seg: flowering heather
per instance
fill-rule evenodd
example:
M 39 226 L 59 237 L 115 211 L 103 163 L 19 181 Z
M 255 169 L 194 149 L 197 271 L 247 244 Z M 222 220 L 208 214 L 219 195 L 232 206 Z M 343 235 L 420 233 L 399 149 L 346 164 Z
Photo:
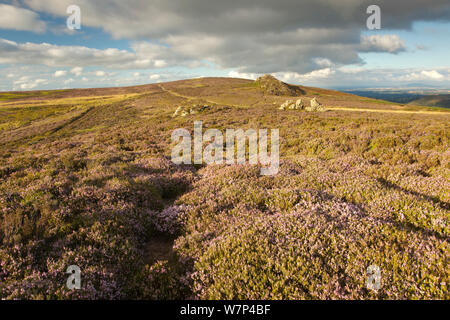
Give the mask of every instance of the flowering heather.
M 107 98 L 45 100 L 41 101 L 26 100 L 15 102 L 20 105 L 33 102 L 36 107 L 29 111 L 0 104 L 2 126 L 0 130 L 0 299 L 400 299 L 449 299 L 450 220 L 450 113 L 443 111 L 410 114 L 379 112 L 337 111 L 332 106 L 347 103 L 353 107 L 380 109 L 380 104 L 364 102 L 359 97 L 324 91 L 322 102 L 329 107 L 327 112 L 319 113 L 290 110 L 280 112 L 273 106 L 287 97 L 265 96 L 244 79 L 229 83 L 222 79 L 198 79 L 165 85 L 164 91 L 156 85 L 138 89 L 131 95 L 118 95 L 98 89 Z M 260 167 L 248 165 L 175 165 L 170 160 L 172 131 L 178 128 L 192 129 L 195 120 L 202 120 L 205 128 L 227 129 L 279 128 L 281 164 L 277 176 L 260 176 Z M 172 118 L 177 105 L 204 104 L 203 96 L 214 102 L 207 113 Z M 66 268 L 75 264 L 81 268 L 81 290 L 66 289 Z M 381 272 L 381 288 L 377 291 L 367 289 L 367 267 L 377 265 Z M 18 123 L 13 111 L 25 119 L 28 111 L 30 120 Z M 310 88 L 304 88 L 306 99 L 312 98 Z

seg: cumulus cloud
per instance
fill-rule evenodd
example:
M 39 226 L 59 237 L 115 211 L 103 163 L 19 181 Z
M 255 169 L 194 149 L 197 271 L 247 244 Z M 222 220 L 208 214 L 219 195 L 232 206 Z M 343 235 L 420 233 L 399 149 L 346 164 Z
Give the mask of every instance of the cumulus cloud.
M 155 81 L 161 79 L 161 76 L 158 74 L 151 74 L 149 77 L 149 79 Z
M 243 73 L 233 70 L 228 73 L 229 78 L 230 77 L 235 78 L 250 79 L 254 80 L 258 78 L 259 75 L 254 73 Z
M 75 75 L 76 76 L 80 76 L 82 74 L 83 70 L 83 68 L 81 67 L 75 67 L 71 69 L 70 72 L 71 73 Z
M 46 23 L 40 20 L 38 14 L 30 10 L 10 5 L 4 4 L 0 4 L 0 29 L 9 29 L 25 31 L 30 31 L 40 33 L 44 32 L 46 29 Z
M 397 35 L 383 36 L 378 35 L 361 37 L 361 31 L 366 29 L 366 8 L 374 3 L 382 7 L 382 28 L 387 29 L 409 29 L 414 21 L 450 20 L 450 3 L 446 0 L 402 0 L 398 1 L 382 0 L 305 0 L 301 1 L 289 0 L 233 0 L 221 1 L 199 0 L 152 0 L 148 1 L 130 0 L 126 2 L 119 0 L 92 1 L 78 0 L 83 16 L 83 25 L 101 28 L 115 38 L 135 39 L 134 49 L 139 59 L 133 60 L 134 66 L 149 67 L 163 67 L 175 65 L 200 66 L 206 60 L 215 64 L 219 67 L 233 69 L 241 73 L 294 72 L 302 74 L 337 65 L 361 63 L 360 52 L 379 52 L 398 53 L 405 50 L 405 45 Z M 24 0 L 30 9 L 65 16 L 65 9 L 73 0 Z M 139 55 L 139 51 L 149 53 Z
M 325 70 L 322 72 L 315 72 L 305 75 L 294 75 L 289 78 L 296 82 L 302 83 L 317 84 L 322 86 L 348 88 L 353 87 L 400 87 L 405 86 L 409 83 L 414 82 L 422 82 L 439 86 L 450 81 L 450 70 L 445 68 L 426 70 L 417 68 L 413 69 L 410 68 L 406 69 L 376 69 L 359 66 L 360 67 L 349 67 L 346 66 L 333 69 L 329 72 Z
M 130 40 L 130 48 L 126 50 L 114 49 L 98 49 L 85 47 L 14 41 L 0 39 L 0 64 L 13 66 L 32 65 L 36 69 L 46 65 L 51 83 L 61 83 L 71 77 L 87 86 L 93 84 L 133 84 L 137 81 L 160 81 L 181 77 L 180 74 L 166 76 L 158 70 L 159 78 L 149 75 L 145 69 L 180 67 L 213 67 L 217 71 L 231 76 L 253 79 L 264 73 L 272 73 L 289 82 L 300 83 L 321 83 L 325 84 L 368 81 L 374 83 L 378 81 L 410 81 L 424 79 L 441 82 L 448 78 L 448 73 L 441 70 L 403 70 L 399 71 L 366 69 L 360 54 L 368 52 L 381 52 L 398 55 L 410 50 L 396 33 L 397 29 L 410 29 L 415 21 L 450 21 L 450 2 L 446 0 L 347 0 L 343 1 L 325 0 L 232 0 L 222 1 L 200 0 L 130 0 L 126 2 L 119 0 L 76 0 L 82 11 L 82 27 L 98 27 L 115 38 Z M 74 0 L 14 0 L 13 12 L 20 12 L 22 18 L 7 24 L 0 18 L 0 29 L 5 23 L 10 28 L 27 30 L 52 29 L 44 24 L 36 29 L 40 21 L 36 11 L 44 16 L 67 17 L 66 9 Z M 382 28 L 390 33 L 366 32 L 367 6 L 378 4 L 382 10 Z M 54 72 L 66 70 L 66 74 L 57 79 Z M 32 86 L 34 80 L 28 79 L 28 83 L 20 83 L 27 87 Z M 123 77 L 113 77 L 113 72 L 121 72 Z M 139 71 L 140 77 L 129 76 Z M 83 71 L 92 69 L 105 71 Z M 16 70 L 7 71 L 16 74 Z M 194 73 L 188 76 L 199 76 Z
M 422 70 L 424 71 L 416 72 L 412 72 L 405 75 L 400 76 L 398 79 L 401 81 L 416 81 L 431 80 L 435 81 L 450 80 L 450 79 L 447 78 L 442 74 L 436 70 Z
M 404 41 L 397 35 L 373 35 L 371 36 L 363 36 L 361 43 L 361 51 L 368 52 L 382 52 L 397 53 L 407 50 Z
M 317 81 L 329 78 L 330 76 L 335 74 L 336 71 L 330 68 L 322 68 L 324 69 L 319 69 L 305 74 L 301 74 L 294 72 L 287 72 L 277 73 L 276 76 L 282 80 L 286 82 L 305 83 Z
M 24 76 L 19 79 L 13 82 L 13 90 L 30 90 L 34 89 L 40 85 L 44 85 L 49 82 L 47 81 L 49 80 L 39 78 L 37 79 L 32 79 L 31 80 L 29 76 Z
M 45 43 L 20 43 L 0 38 L 0 64 L 39 64 L 54 67 L 73 67 L 72 71 L 75 75 L 80 74 L 82 70 L 80 66 L 105 66 L 111 68 L 125 69 L 142 68 L 152 68 L 165 66 L 163 60 L 159 59 L 152 59 L 145 55 L 146 52 L 132 52 L 125 50 L 121 50 L 114 48 L 109 48 L 104 50 L 79 46 L 72 46 L 56 45 Z M 151 56 L 156 56 L 165 52 L 162 45 L 161 49 Z
M 426 77 L 433 80 L 440 80 L 444 79 L 444 76 L 435 70 L 430 70 L 432 71 L 422 71 L 421 74 Z

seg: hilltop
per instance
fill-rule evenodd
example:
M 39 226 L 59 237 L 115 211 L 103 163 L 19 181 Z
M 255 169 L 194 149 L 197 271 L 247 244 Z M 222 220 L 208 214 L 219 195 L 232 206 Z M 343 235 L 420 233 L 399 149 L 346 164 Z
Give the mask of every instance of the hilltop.
M 450 208 L 449 159 L 450 112 L 444 109 L 406 106 L 331 90 L 284 84 L 267 77 L 257 81 L 225 78 L 202 78 L 129 87 L 0 93 L 0 282 L 0 299 L 375 299 L 448 299 L 449 270 L 445 262 L 450 248 L 448 216 Z M 202 120 L 204 129 L 280 129 L 280 172 L 274 176 L 260 176 L 260 165 L 176 165 L 171 161 L 172 131 L 181 128 L 193 132 L 193 122 Z M 307 105 L 314 98 L 325 106 L 327 112 L 309 112 L 302 110 L 278 110 L 285 101 L 300 99 Z M 83 289 L 75 291 L 66 290 L 66 267 L 75 263 L 81 268 Z M 377 265 L 383 274 L 381 290 L 367 290 L 367 267 Z M 173 116 L 180 106 L 190 111 L 181 116 Z
M 217 104 L 243 107 L 268 105 L 274 103 L 278 104 L 294 97 L 304 98 L 308 101 L 313 98 L 319 99 L 321 103 L 332 108 L 346 108 L 366 110 L 368 109 L 406 111 L 433 111 L 433 109 L 419 107 L 415 108 L 402 104 L 376 99 L 367 98 L 348 93 L 332 90 L 296 85 L 287 84 L 267 74 L 254 81 L 245 79 L 229 78 L 202 78 L 174 81 L 172 82 L 124 87 L 57 90 L 36 91 L 0 92 L 0 103 L 4 105 L 20 104 L 27 101 L 41 102 L 57 99 L 84 98 L 88 99 L 120 97 L 125 98 L 129 96 L 142 97 L 150 94 L 164 96 L 169 94 L 169 101 L 175 97 L 191 101 L 202 101 L 209 100 Z
M 271 75 L 265 75 L 255 80 L 255 85 L 262 89 L 263 92 L 268 95 L 285 96 L 297 96 L 301 95 L 305 93 L 299 86 L 295 86 L 287 84 L 277 79 Z

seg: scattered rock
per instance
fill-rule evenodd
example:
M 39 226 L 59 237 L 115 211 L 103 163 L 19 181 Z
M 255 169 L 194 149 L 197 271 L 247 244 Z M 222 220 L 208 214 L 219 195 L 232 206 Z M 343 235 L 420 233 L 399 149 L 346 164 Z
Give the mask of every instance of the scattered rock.
M 279 109 L 281 110 L 285 110 L 290 108 L 290 106 L 295 102 L 292 100 L 288 100 L 286 101 L 281 105 Z
M 326 111 L 325 107 L 315 98 L 313 98 L 310 103 L 310 106 L 305 108 L 306 111 L 313 112 L 321 112 Z
M 265 94 L 271 95 L 282 96 L 294 96 L 303 95 L 304 91 L 297 86 L 290 85 L 283 82 L 277 79 L 271 75 L 264 75 L 256 80 L 255 83 L 263 90 Z
M 304 107 L 302 99 L 298 99 L 296 102 L 296 107 L 299 111 L 300 110 L 304 109 Z
M 279 108 L 279 110 L 303 110 L 304 108 L 303 104 L 302 99 L 298 99 L 297 101 L 292 100 L 288 100 L 282 104 Z
M 208 105 L 193 105 L 192 107 L 188 108 L 187 108 L 183 106 L 179 106 L 176 110 L 172 116 L 173 118 L 179 116 L 184 117 L 188 115 L 192 115 L 197 114 L 206 110 L 210 109 L 210 106 Z
M 321 103 L 318 102 L 316 98 L 313 98 L 310 103 L 312 108 L 319 108 L 321 105 L 322 107 Z

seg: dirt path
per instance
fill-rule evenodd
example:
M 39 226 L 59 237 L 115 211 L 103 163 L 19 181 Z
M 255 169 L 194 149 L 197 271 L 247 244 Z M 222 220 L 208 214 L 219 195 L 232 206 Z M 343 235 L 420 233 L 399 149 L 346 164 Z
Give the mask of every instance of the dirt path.
M 333 110 L 346 111 L 367 112 L 384 113 L 388 113 L 409 114 L 428 114 L 441 115 L 445 114 L 450 115 L 450 113 L 435 111 L 423 111 L 417 110 L 419 111 L 403 110 L 398 110 L 376 109 L 370 109 L 358 108 L 336 107 L 329 107 L 328 110 L 335 111 Z
M 168 89 L 167 89 L 161 85 L 158 85 L 161 90 L 174 96 L 178 97 L 183 98 L 189 101 L 196 100 L 201 100 L 205 101 L 210 104 L 217 105 L 225 105 L 230 107 L 241 108 L 248 108 L 251 106 L 240 105 L 236 105 L 225 103 L 220 103 L 215 101 L 204 99 L 206 98 L 198 97 L 186 96 Z
M 435 111 L 425 111 L 417 110 L 419 111 L 405 110 L 398 110 L 376 109 L 359 108 L 337 107 L 329 107 L 328 110 L 335 111 L 333 110 L 346 111 L 362 112 L 385 113 L 410 114 L 435 114 L 433 115 L 440 114 L 438 115 L 445 114 L 450 115 L 450 113 Z M 205 99 L 200 97 L 196 97 L 184 95 L 168 89 L 162 86 L 163 85 L 158 85 L 161 90 L 174 96 L 179 97 L 185 99 L 189 101 L 196 100 L 203 100 L 211 104 L 222 104 L 233 107 L 242 108 L 249 108 L 252 106 L 236 105 L 224 103 L 219 103 L 215 101 Z
M 162 235 L 157 235 L 152 237 L 151 237 L 145 246 L 145 254 L 144 259 L 145 263 L 151 266 L 158 261 L 169 261 L 174 253 L 173 252 L 174 238 L 166 237 Z

